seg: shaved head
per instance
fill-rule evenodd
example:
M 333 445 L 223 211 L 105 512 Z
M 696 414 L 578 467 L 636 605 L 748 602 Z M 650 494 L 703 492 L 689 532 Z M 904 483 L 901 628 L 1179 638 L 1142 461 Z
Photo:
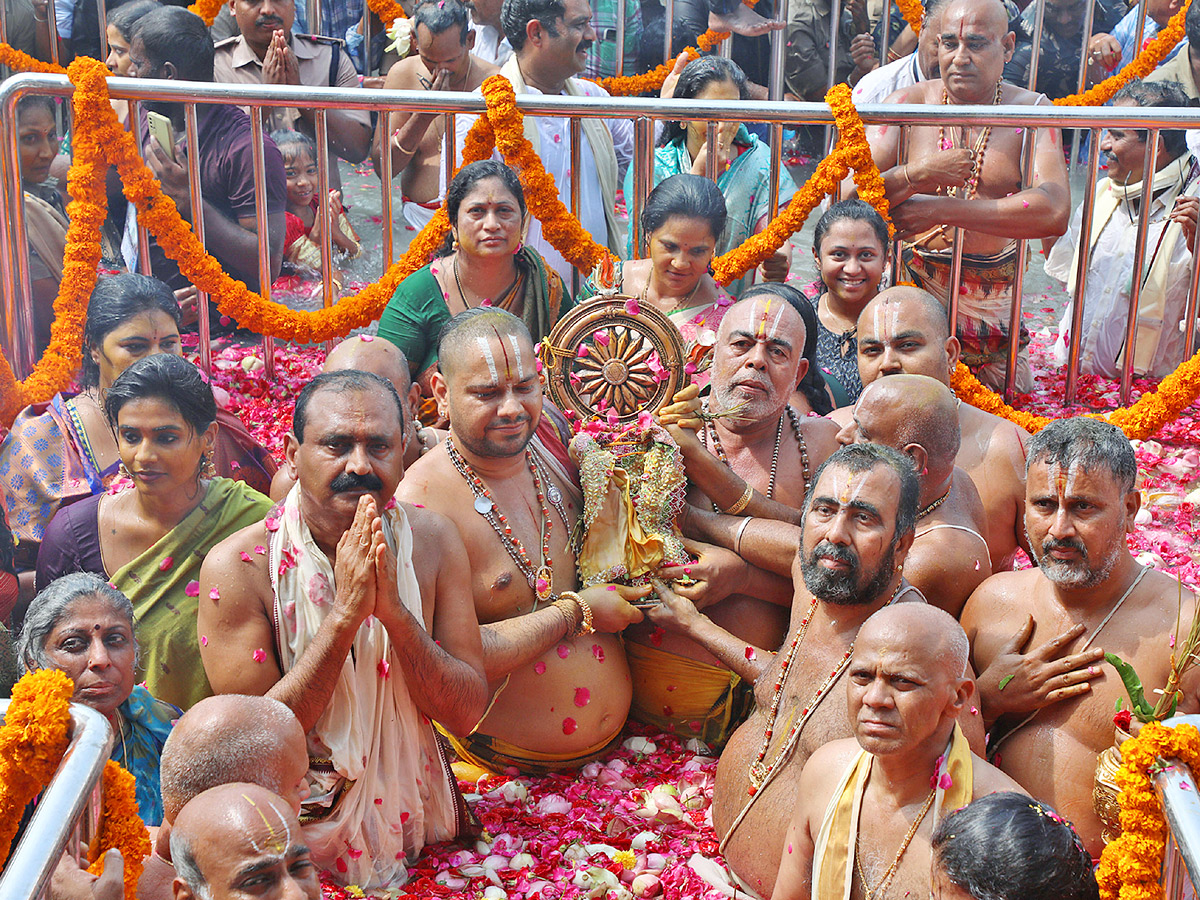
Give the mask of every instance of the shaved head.
M 903 322 L 919 325 L 928 335 L 931 340 L 942 341 L 949 337 L 949 323 L 947 309 L 934 295 L 920 288 L 909 285 L 900 285 L 881 291 L 864 308 L 859 317 L 859 327 L 874 325 L 877 309 L 896 313 Z
M 310 860 L 297 817 L 283 798 L 257 785 L 243 782 L 216 786 L 194 797 L 179 813 L 170 833 L 170 847 L 177 874 L 174 886 L 176 899 L 217 900 L 248 895 L 247 888 L 267 886 L 269 894 L 255 889 L 256 896 L 317 900 L 322 892 L 316 868 Z
M 391 342 L 383 338 L 366 335 L 356 335 L 346 339 L 333 348 L 328 355 L 322 370 L 326 373 L 344 370 L 356 370 L 370 372 L 391 382 L 402 399 L 406 399 L 412 384 L 409 364 L 403 352 Z
M 967 670 L 969 655 L 969 643 L 963 628 L 950 614 L 935 606 L 924 603 L 898 603 L 885 607 L 872 615 L 861 627 L 855 642 L 856 656 L 859 648 L 890 646 L 904 647 L 912 654 L 937 665 L 951 681 L 962 678 Z
M 1002 35 L 1008 31 L 1009 19 L 1003 0 L 948 0 L 940 9 L 943 26 L 956 25 L 965 12 L 974 13 L 974 21 L 981 25 L 985 24 Z
M 508 312 L 494 307 L 476 307 L 455 315 L 442 326 L 438 341 L 438 366 L 441 373 L 449 379 L 454 368 L 466 360 L 478 360 L 484 351 L 479 341 L 499 340 L 501 346 L 515 340 L 519 346 L 528 345 L 531 354 L 533 342 L 528 329 L 522 320 Z M 525 360 L 526 366 L 533 366 L 532 360 Z
M 163 747 L 160 766 L 161 789 L 165 822 L 171 822 L 191 799 L 216 786 L 233 782 L 250 781 L 289 799 L 289 808 L 298 808 L 308 763 L 305 735 L 299 721 L 285 704 L 270 697 L 227 694 L 206 698 L 195 705 L 179 719 Z
M 854 419 L 871 440 L 885 444 L 902 451 L 910 444 L 917 444 L 925 450 L 930 469 L 938 474 L 952 470 L 960 445 L 961 438 L 956 398 L 943 383 L 924 375 L 900 374 L 880 379 L 867 386 L 855 407 Z

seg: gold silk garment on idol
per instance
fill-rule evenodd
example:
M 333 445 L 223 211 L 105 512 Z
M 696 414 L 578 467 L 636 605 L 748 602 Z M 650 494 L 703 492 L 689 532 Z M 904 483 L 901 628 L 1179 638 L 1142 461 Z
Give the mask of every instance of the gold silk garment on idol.
M 664 564 L 684 564 L 691 561 L 673 522 L 686 500 L 686 478 L 679 449 L 666 430 L 642 419 L 623 427 L 594 421 L 587 424 L 571 442 L 570 452 L 579 467 L 584 496 L 583 540 L 577 559 L 584 587 L 604 583 L 644 583 Z

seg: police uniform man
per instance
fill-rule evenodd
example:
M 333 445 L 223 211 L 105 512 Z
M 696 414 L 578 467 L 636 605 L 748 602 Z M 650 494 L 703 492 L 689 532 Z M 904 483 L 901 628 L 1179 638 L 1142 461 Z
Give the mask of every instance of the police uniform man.
M 240 32 L 237 36 L 218 42 L 215 49 L 215 82 L 236 84 L 287 84 L 313 86 L 359 87 L 358 75 L 340 40 L 317 35 L 292 35 L 291 30 L 295 13 L 294 0 L 230 0 L 229 7 Z M 327 114 L 330 184 L 332 188 L 341 187 L 335 157 L 354 163 L 364 160 L 369 150 L 371 127 L 367 111 L 330 109 Z M 315 109 L 278 108 L 270 111 L 266 125 L 269 131 L 290 127 L 315 137 Z

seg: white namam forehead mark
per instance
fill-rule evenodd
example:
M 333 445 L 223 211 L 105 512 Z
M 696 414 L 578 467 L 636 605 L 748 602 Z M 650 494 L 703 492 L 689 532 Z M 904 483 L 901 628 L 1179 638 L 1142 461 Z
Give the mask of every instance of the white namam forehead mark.
M 885 296 L 875 307 L 873 311 L 873 326 L 875 339 L 885 343 L 899 330 L 900 302 Z
M 518 339 L 516 335 L 509 335 L 508 339 L 512 348 L 514 356 L 517 381 L 523 381 L 526 376 L 523 366 L 523 357 L 519 345 Z
M 844 506 L 857 502 L 862 490 L 868 473 L 855 473 L 840 469 L 835 469 L 830 473 L 831 485 L 828 493 L 837 498 L 839 503 Z
M 499 384 L 499 378 L 494 355 L 488 339 L 481 335 L 477 337 L 477 342 L 488 367 L 490 376 L 493 384 Z
M 292 841 L 290 825 L 286 818 L 272 801 L 267 801 L 267 805 L 277 818 L 280 827 L 278 831 L 268 817 L 254 800 L 243 792 L 242 796 L 259 815 L 267 829 L 268 835 L 265 848 L 259 846 L 253 837 L 247 836 L 256 853 L 262 854 L 266 850 L 280 855 L 285 854 Z

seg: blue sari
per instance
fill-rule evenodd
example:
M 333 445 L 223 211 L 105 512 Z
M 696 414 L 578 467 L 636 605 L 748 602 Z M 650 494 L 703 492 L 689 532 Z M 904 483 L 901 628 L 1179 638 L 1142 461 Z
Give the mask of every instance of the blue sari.
M 163 814 L 160 786 L 160 759 L 163 746 L 181 712 L 177 707 L 154 698 L 145 687 L 136 686 L 127 700 L 118 707 L 116 720 L 117 732 L 110 758 L 119 763 L 135 777 L 136 783 L 135 791 L 139 814 L 147 826 L 161 825 Z

